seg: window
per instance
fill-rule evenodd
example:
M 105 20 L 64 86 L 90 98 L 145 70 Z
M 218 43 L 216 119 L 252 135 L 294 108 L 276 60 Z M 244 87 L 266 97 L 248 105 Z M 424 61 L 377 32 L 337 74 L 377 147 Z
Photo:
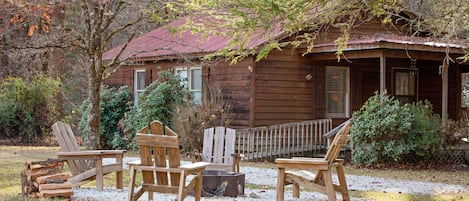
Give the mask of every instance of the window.
M 393 68 L 393 93 L 394 97 L 402 103 L 408 103 L 416 101 L 417 95 L 417 83 L 418 69 L 410 68 Z
M 327 66 L 326 69 L 326 116 L 333 118 L 345 118 L 350 116 L 349 107 L 349 67 L 331 66 Z
M 135 70 L 134 77 L 134 106 L 138 106 L 138 103 L 140 95 L 142 94 L 146 86 L 145 77 L 145 70 L 143 69 L 139 70 Z
M 181 80 L 181 84 L 185 87 L 190 90 L 192 100 L 197 104 L 201 103 L 202 95 L 202 71 L 201 67 L 178 67 L 180 68 L 176 68 L 175 73 L 180 76 Z

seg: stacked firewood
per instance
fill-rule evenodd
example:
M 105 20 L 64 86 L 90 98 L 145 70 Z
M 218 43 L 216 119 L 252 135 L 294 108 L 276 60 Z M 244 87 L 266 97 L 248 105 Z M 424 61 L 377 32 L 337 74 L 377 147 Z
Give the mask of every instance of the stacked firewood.
M 23 196 L 27 196 L 37 198 L 62 197 L 70 197 L 73 195 L 73 191 L 72 184 L 66 180 L 69 180 L 70 175 L 66 173 L 63 173 L 63 168 L 64 164 L 63 160 L 53 159 L 49 159 L 45 161 L 28 162 L 25 164 L 25 168 L 21 173 L 22 191 Z

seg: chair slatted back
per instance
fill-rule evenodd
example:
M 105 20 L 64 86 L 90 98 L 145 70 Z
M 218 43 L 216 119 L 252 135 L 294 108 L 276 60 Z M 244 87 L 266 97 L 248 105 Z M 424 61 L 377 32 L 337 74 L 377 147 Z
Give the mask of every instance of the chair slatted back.
M 169 128 L 162 125 L 162 123 L 158 121 L 154 121 L 149 126 L 143 128 L 137 133 L 136 137 L 140 150 L 141 165 L 146 166 L 167 167 L 172 168 L 176 168 L 180 166 L 180 154 L 178 137 L 176 133 Z M 168 172 L 156 171 L 156 181 L 158 185 L 162 185 L 179 186 L 180 173 L 170 173 L 168 179 Z M 143 182 L 147 184 L 154 184 L 155 179 L 152 171 L 142 171 L 143 178 Z
M 75 152 L 80 151 L 80 148 L 75 136 L 69 124 L 64 123 L 64 122 L 59 121 L 55 123 L 52 126 L 53 133 L 57 139 L 58 142 L 62 152 Z M 87 170 L 87 166 L 85 161 L 83 160 L 69 160 L 68 163 L 72 173 L 74 175 L 78 174 Z
M 202 161 L 207 162 L 219 164 L 233 164 L 233 159 L 232 154 L 235 153 L 235 138 L 236 130 L 234 129 L 222 127 L 218 127 L 214 128 L 209 128 L 204 130 L 204 139 L 202 155 Z
M 333 163 L 337 158 L 343 146 L 348 143 L 349 139 L 349 133 L 351 124 L 350 122 L 346 124 L 341 128 L 341 129 L 336 135 L 328 151 L 325 156 L 325 160 L 329 161 L 329 163 Z

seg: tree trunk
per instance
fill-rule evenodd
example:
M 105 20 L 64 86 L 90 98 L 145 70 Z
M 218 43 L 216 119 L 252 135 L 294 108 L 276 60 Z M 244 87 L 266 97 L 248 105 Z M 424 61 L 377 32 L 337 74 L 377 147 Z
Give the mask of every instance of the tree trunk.
M 100 145 L 100 101 L 101 81 L 100 77 L 98 77 L 96 69 L 97 69 L 97 61 L 93 61 L 88 65 L 91 65 L 88 70 L 89 76 L 88 74 L 89 80 L 88 79 L 89 95 L 88 115 L 87 122 L 87 136 L 88 138 L 86 142 L 87 149 L 97 149 L 101 148 Z

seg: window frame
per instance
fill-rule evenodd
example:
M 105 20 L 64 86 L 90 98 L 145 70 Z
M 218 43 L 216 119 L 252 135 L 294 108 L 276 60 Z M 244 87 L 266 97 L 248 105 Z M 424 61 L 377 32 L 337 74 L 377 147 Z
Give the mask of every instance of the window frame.
M 178 72 L 181 71 L 186 71 L 187 73 L 187 80 L 184 81 L 187 83 L 186 89 L 187 88 L 188 89 L 192 96 L 192 101 L 199 103 L 201 102 L 201 98 L 199 101 L 197 101 L 193 98 L 195 98 L 192 94 L 195 93 L 200 93 L 200 96 L 202 96 L 203 83 L 202 80 L 202 67 L 200 66 L 176 66 L 178 67 L 174 67 L 174 71 L 175 75 L 179 75 Z M 200 89 L 194 89 L 192 85 L 193 76 L 192 78 L 193 71 L 192 73 L 193 70 L 200 70 L 200 77 L 201 85 Z
M 346 66 L 326 66 L 325 73 L 325 114 L 327 118 L 349 118 L 351 114 L 350 113 L 350 67 Z M 332 69 L 339 70 L 345 70 L 346 72 L 345 77 L 346 75 L 345 84 L 345 91 L 329 91 L 328 88 L 328 81 L 327 72 Z M 339 113 L 329 112 L 328 109 L 328 105 L 329 103 L 328 98 L 328 94 L 330 94 L 331 93 L 336 93 L 343 94 L 344 102 L 344 113 Z
M 143 93 L 147 84 L 146 81 L 146 69 L 135 69 L 134 72 L 134 88 L 133 90 L 134 94 L 134 98 L 133 100 L 134 106 L 138 106 L 139 101 L 139 97 L 141 93 Z M 143 80 L 144 78 L 144 85 L 143 89 L 138 89 L 138 82 L 139 84 L 138 75 L 140 73 L 144 72 L 142 73 L 144 73 Z
M 392 67 L 392 95 L 398 100 L 402 103 L 408 103 L 408 101 L 402 101 L 405 100 L 403 99 L 410 100 L 410 102 L 416 101 L 418 100 L 419 80 L 419 70 L 416 68 L 395 67 L 394 67 Z M 412 95 L 397 95 L 397 89 L 400 87 L 397 87 L 398 82 L 396 80 L 397 76 L 397 73 L 405 73 L 414 74 L 414 89 L 413 87 L 414 94 Z

